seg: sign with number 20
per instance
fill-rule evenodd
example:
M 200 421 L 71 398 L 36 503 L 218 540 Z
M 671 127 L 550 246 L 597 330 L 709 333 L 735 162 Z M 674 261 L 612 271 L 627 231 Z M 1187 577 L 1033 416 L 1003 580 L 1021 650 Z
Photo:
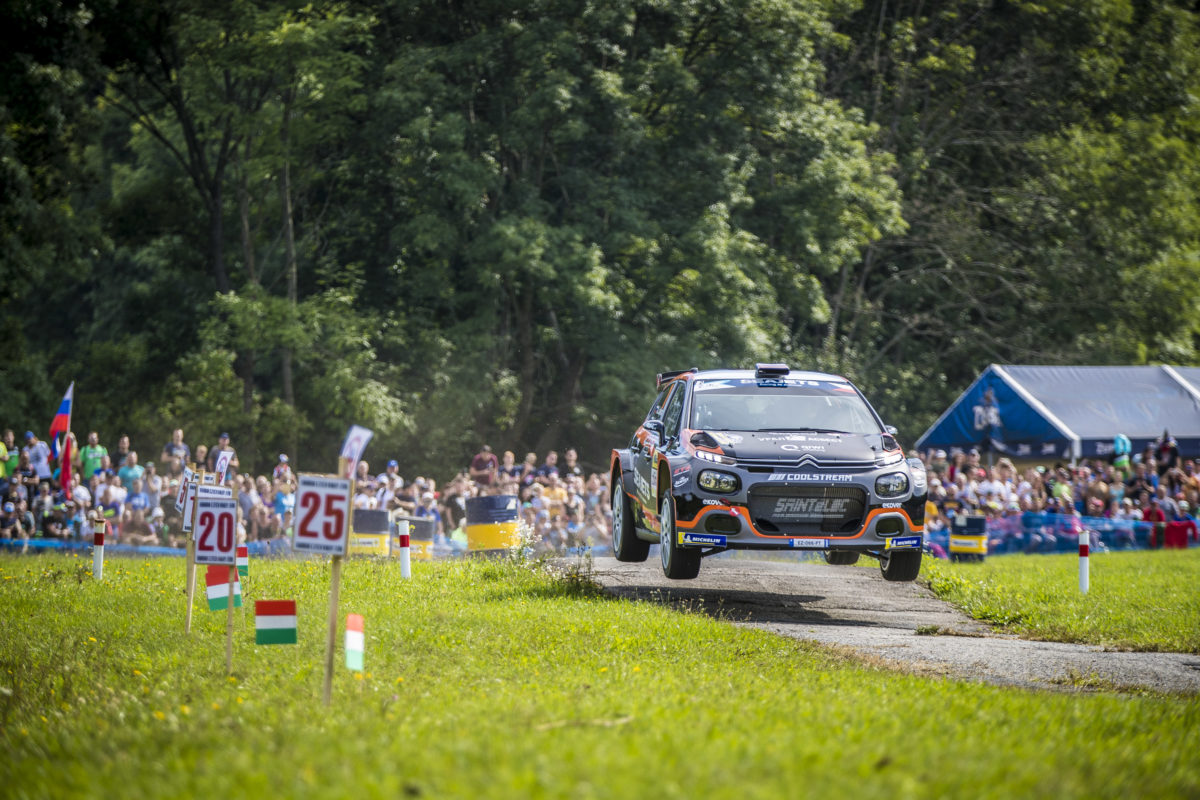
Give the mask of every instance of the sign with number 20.
M 295 504 L 293 550 L 300 552 L 311 552 L 336 555 L 345 555 L 347 547 L 351 481 L 346 479 L 307 474 L 300 474 Z
M 194 535 L 196 540 L 196 549 L 195 562 L 199 564 L 235 564 L 237 543 L 236 526 L 236 502 L 231 499 L 199 497 L 196 501 L 196 519 Z

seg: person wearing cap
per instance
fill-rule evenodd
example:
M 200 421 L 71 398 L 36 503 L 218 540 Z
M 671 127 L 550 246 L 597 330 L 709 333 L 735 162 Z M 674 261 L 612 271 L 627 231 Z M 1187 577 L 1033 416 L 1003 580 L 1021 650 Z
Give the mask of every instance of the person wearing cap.
M 393 478 L 399 478 L 402 486 L 403 479 L 398 475 L 398 463 L 394 458 L 387 462 L 384 472 L 378 474 L 375 479 L 376 483 L 382 488 L 384 484 L 388 482 Z
M 39 440 L 32 431 L 25 431 L 25 446 L 22 451 L 28 458 L 30 466 L 34 471 L 39 480 L 50 480 L 52 476 L 52 471 L 49 464 L 50 452 L 48 445 L 44 442 Z
M 433 493 L 429 491 L 425 491 L 420 495 L 420 499 L 412 514 L 415 518 L 432 518 L 435 522 L 435 531 L 438 536 L 444 536 L 442 515 L 434 502 L 434 497 Z
M 26 533 L 17 512 L 16 503 L 5 501 L 0 512 L 0 539 L 21 539 L 26 538 Z
M 290 465 L 287 454 L 279 454 L 278 461 L 273 470 L 273 480 L 283 480 L 291 482 L 296 481 Z
M 227 452 L 231 453 L 230 459 L 228 463 L 228 476 L 236 475 L 239 462 L 235 451 L 230 444 L 230 437 L 228 432 L 222 432 L 218 439 L 218 443 L 212 449 L 208 451 L 206 467 L 209 472 L 216 472 L 217 457 L 222 453 Z

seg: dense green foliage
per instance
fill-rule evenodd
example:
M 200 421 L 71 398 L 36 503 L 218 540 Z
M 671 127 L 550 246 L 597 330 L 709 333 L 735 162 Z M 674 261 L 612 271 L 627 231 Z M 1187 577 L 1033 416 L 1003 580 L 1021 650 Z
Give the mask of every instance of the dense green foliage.
M 1194 797 L 1200 789 L 1200 700 L 1144 694 L 1037 692 L 903 674 L 860 663 L 826 649 L 649 603 L 613 599 L 508 562 L 417 563 L 411 581 L 400 580 L 395 564 L 351 560 L 344 565 L 340 612 L 364 615 L 365 671 L 357 679 L 337 662 L 332 709 L 320 705 L 329 566 L 321 561 L 251 561 L 248 596 L 297 599 L 298 645 L 255 647 L 251 612 L 235 625 L 234 676 L 224 673 L 224 615 L 198 608 L 192 635 L 184 635 L 183 560 L 109 559 L 103 583 L 91 580 L 86 558 L 5 556 L 0 561 L 0 772 L 6 797 L 312 797 L 774 798 L 808 794 L 821 797 Z
M 77 380 L 79 428 L 97 428 L 110 445 L 121 430 L 157 443 L 178 423 L 195 443 L 231 429 L 244 462 L 263 464 L 278 450 L 329 452 L 351 421 L 374 427 L 385 450 L 413 453 L 405 466 L 459 467 L 481 440 L 520 449 L 576 443 L 592 464 L 627 435 L 660 369 L 780 360 L 843 372 L 858 381 L 910 441 L 987 362 L 1194 363 L 1200 311 L 1186 287 L 1200 277 L 1200 25 L 1192 4 L 1154 0 L 923 3 L 817 0 L 429 2 L 290 2 L 286 0 L 60 0 L 5 4 L 0 112 L 0 424 L 41 428 L 67 382 Z
M 1116 649 L 1200 653 L 1200 601 L 1195 590 L 1195 578 L 1200 559 L 1200 550 L 1092 553 L 1089 594 L 1083 595 L 1078 588 L 1078 557 L 1073 554 L 1045 555 L 1015 555 L 988 559 L 984 564 L 952 563 L 926 558 L 922 574 L 937 595 L 963 608 L 970 615 L 1027 638 L 1094 644 Z

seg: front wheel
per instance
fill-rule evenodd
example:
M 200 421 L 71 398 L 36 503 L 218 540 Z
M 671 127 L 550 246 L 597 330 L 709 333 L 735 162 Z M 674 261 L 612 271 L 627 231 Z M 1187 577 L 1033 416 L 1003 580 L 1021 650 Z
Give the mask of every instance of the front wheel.
M 910 582 L 915 580 L 919 574 L 922 554 L 921 550 L 908 550 L 888 553 L 880 557 L 880 567 L 883 578 L 888 581 L 903 582 Z
M 697 577 L 700 568 L 701 552 L 697 549 L 685 548 L 679 545 L 675 522 L 674 500 L 669 491 L 664 498 L 660 510 L 660 546 L 662 567 L 665 577 L 672 579 L 692 579 Z
M 643 562 L 647 559 L 650 544 L 637 537 L 634 527 L 632 508 L 621 484 L 620 474 L 614 476 L 611 502 L 613 533 L 613 549 L 616 560 L 624 562 Z

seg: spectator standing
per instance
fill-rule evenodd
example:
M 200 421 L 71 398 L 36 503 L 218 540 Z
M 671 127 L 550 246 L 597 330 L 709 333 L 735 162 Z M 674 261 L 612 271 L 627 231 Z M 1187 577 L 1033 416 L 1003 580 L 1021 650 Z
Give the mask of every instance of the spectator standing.
M 133 487 L 134 481 L 143 479 L 145 474 L 145 468 L 138 464 L 138 456 L 135 451 L 131 451 L 125 455 L 124 465 L 119 468 L 117 473 L 123 487 L 128 491 L 133 491 Z
M 206 462 L 208 471 L 212 472 L 216 472 L 216 465 L 219 454 L 229 452 L 230 454 L 227 476 L 236 476 L 239 464 L 236 452 L 230 444 L 230 438 L 228 432 L 222 432 L 219 437 L 217 445 L 208 452 Z
M 184 466 L 191 462 L 191 449 L 184 441 L 184 431 L 180 428 L 176 428 L 172 433 L 172 438 L 163 448 L 160 458 L 167 476 L 172 477 L 181 476 Z
M 84 479 L 89 480 L 99 470 L 103 468 L 102 463 L 103 457 L 108 456 L 107 448 L 100 444 L 98 434 L 95 430 L 88 433 L 87 443 L 78 452 L 77 462 Z
M 195 463 L 198 469 L 207 469 L 208 457 L 208 453 L 209 453 L 207 445 L 202 444 L 197 446 L 195 453 Z
M 124 466 L 127 456 L 131 452 L 130 439 L 127 434 L 122 434 L 119 438 L 116 452 L 111 454 L 112 468 L 118 469 Z
M 537 471 L 537 455 L 533 452 L 527 453 L 521 466 L 522 471 L 521 473 L 520 482 L 523 487 L 529 486 L 534 483 Z
M 50 452 L 48 445 L 44 442 L 39 440 L 32 431 L 27 431 L 25 435 L 25 446 L 23 452 L 28 458 L 30 466 L 39 480 L 52 480 L 52 471 L 49 464 Z
M 558 461 L 558 453 L 552 450 L 547 453 L 546 459 L 543 465 L 536 470 L 535 480 L 545 486 L 550 485 L 551 476 L 559 477 L 560 473 L 557 465 Z
M 515 454 L 510 450 L 503 453 L 498 471 L 499 479 L 503 482 L 520 481 L 523 473 L 523 467 L 515 463 Z
M 470 464 L 469 470 L 470 478 L 478 485 L 484 487 L 490 486 L 496 478 L 499 467 L 499 461 L 489 445 L 484 444 L 479 452 L 475 455 Z
M 564 464 L 562 470 L 562 474 L 564 478 L 568 478 L 572 476 L 583 478 L 584 472 L 578 463 L 578 458 L 577 451 L 573 448 L 568 448 L 564 454 Z
M 3 447 L 4 451 L 0 456 L 0 460 L 3 460 L 5 477 L 11 477 L 17 468 L 20 454 L 15 442 L 15 435 L 12 429 L 5 429 L 3 436 Z
M 150 462 L 146 464 L 145 471 L 143 478 L 145 491 L 151 497 L 151 506 L 158 506 L 163 492 L 164 486 L 163 478 L 158 473 L 154 462 Z
M 433 493 L 427 491 L 422 494 L 419 502 L 414 510 L 412 515 L 417 518 L 428 518 L 434 520 L 435 526 L 435 533 L 440 536 L 444 536 L 444 528 L 442 516 L 434 503 L 434 497 Z
M 280 454 L 278 458 L 278 462 L 273 470 L 272 480 L 284 480 L 292 483 L 296 482 L 290 466 L 287 454 Z

